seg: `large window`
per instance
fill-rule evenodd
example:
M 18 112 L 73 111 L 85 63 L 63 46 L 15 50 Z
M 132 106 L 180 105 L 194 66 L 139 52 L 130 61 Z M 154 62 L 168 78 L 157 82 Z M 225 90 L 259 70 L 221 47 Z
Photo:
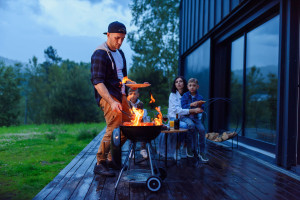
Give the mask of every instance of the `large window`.
M 189 78 L 197 78 L 199 82 L 199 87 L 200 85 L 198 92 L 205 98 L 203 99 L 208 99 L 209 95 L 209 76 L 210 56 L 210 40 L 208 40 L 205 42 L 185 58 L 185 65 L 184 74 L 188 81 Z
M 230 130 L 237 131 L 241 131 L 243 103 L 243 80 L 244 52 L 244 36 L 243 36 L 232 42 L 231 51 L 231 73 L 230 94 L 231 99 L 230 110 L 230 125 L 229 123 Z
M 231 97 L 240 109 L 241 112 L 244 104 L 244 113 L 240 112 L 240 116 L 244 116 L 244 128 L 243 133 L 245 137 L 255 139 L 274 144 L 276 141 L 276 127 L 277 105 L 278 66 L 279 44 L 279 15 L 270 20 L 251 31 L 247 33 L 242 37 L 232 42 L 231 63 Z M 231 109 L 231 119 L 234 119 L 234 114 L 239 116 L 239 112 Z M 243 94 L 245 98 L 243 103 Z

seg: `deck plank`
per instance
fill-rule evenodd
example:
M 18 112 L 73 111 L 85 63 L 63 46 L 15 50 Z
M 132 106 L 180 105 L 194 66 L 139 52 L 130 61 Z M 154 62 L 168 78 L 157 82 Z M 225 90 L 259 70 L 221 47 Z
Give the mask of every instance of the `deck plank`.
M 114 177 L 106 178 L 105 184 L 101 193 L 100 199 L 103 200 L 110 200 L 115 199 L 115 191 L 114 187 L 117 180 L 117 176 Z M 99 177 L 103 178 L 105 177 L 101 176 Z
M 245 167 L 239 165 L 232 160 L 232 157 L 230 157 L 222 152 L 218 152 L 218 155 L 216 155 L 216 152 L 211 152 L 215 157 L 220 156 L 221 156 L 223 161 L 230 163 L 230 168 L 236 173 L 240 173 L 239 175 L 241 177 L 250 184 L 254 187 L 256 188 L 256 193 L 261 193 L 263 197 L 265 193 L 268 193 L 266 189 L 268 189 L 260 187 L 261 182 L 262 183 L 267 183 L 265 182 L 276 184 L 274 181 L 277 177 L 281 180 L 276 183 L 280 185 L 280 186 L 278 190 L 282 190 L 280 188 L 284 188 L 280 194 L 285 194 L 283 198 L 287 196 L 293 199 L 295 198 L 296 199 L 299 195 L 299 190 L 296 189 L 300 186 L 296 183 L 290 183 L 289 179 L 291 178 L 283 174 L 277 174 L 271 171 L 265 166 L 259 163 L 255 163 L 250 160 L 247 163 L 247 170 L 236 170 L 239 169 L 245 169 Z M 286 182 L 287 182 L 293 185 L 291 186 L 284 183 Z M 242 175 L 240 172 L 244 173 Z M 248 158 L 246 158 L 247 162 Z M 257 170 L 258 168 L 259 166 L 259 170 Z
M 36 195 L 33 199 L 34 200 L 39 200 L 47 198 L 53 191 L 56 187 L 60 185 L 62 180 L 66 178 L 67 174 L 73 170 L 75 170 L 73 168 L 77 165 L 80 160 L 82 160 L 86 153 L 92 148 L 97 145 L 102 137 L 106 129 L 104 129 L 83 149 L 63 170 L 53 179 L 53 180 Z
M 98 175 L 95 175 L 92 183 L 91 184 L 89 189 L 84 199 L 87 200 L 99 200 L 101 195 L 105 184 L 106 178 Z
M 173 200 L 182 199 L 285 199 L 298 199 L 300 195 L 300 181 L 244 155 L 239 153 L 234 149 L 221 146 L 215 143 L 209 142 L 207 146 L 210 159 L 208 164 L 193 165 L 192 159 L 182 159 L 175 165 L 171 165 L 175 163 L 169 162 L 167 170 L 167 178 L 163 181 L 161 190 L 154 193 L 150 191 L 146 188 L 146 184 L 139 184 L 129 183 L 121 179 L 117 190 L 114 189 L 117 177 L 106 177 L 93 174 L 93 170 L 96 160 L 96 154 L 102 137 L 105 131 L 105 128 L 101 133 L 60 172 L 34 199 L 85 199 L 89 200 L 104 199 L 114 199 L 118 200 L 129 199 L 135 200 L 152 199 Z M 146 162 L 138 165 L 131 162 L 131 169 L 136 168 L 145 168 L 150 169 Z M 122 149 L 123 153 L 122 160 L 124 161 L 128 150 L 129 142 L 126 142 Z M 158 161 L 159 167 L 164 167 L 164 161 Z M 140 156 L 137 150 L 136 159 Z
M 57 194 L 56 199 L 63 199 L 67 197 L 70 198 L 74 192 L 79 190 L 86 191 L 88 190 L 89 186 L 89 183 L 87 183 L 88 185 L 84 184 L 80 184 L 80 182 L 88 181 L 89 180 L 87 175 L 85 175 L 88 169 L 92 166 L 94 166 L 95 156 L 89 156 L 76 171 L 73 175 L 64 186 L 61 191 Z
M 77 186 L 77 187 L 74 191 L 70 199 L 84 199 L 84 198 L 89 190 L 94 179 L 94 172 L 93 174 L 94 165 L 96 162 L 96 157 L 93 159 L 90 166 Z

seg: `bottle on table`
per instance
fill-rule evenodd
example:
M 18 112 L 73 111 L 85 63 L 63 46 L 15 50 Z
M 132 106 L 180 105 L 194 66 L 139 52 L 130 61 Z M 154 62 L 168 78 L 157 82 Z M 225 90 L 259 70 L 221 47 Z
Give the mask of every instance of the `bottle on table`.
M 174 129 L 177 129 L 178 131 L 179 127 L 179 122 L 180 124 L 178 117 L 178 112 L 176 115 L 176 119 L 174 121 Z

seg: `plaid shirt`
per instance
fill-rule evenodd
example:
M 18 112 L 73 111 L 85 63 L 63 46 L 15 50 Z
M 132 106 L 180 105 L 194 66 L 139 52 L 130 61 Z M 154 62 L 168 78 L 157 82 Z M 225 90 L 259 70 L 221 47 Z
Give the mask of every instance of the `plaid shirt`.
M 104 83 L 110 95 L 116 98 L 121 102 L 122 102 L 122 96 L 121 89 L 122 85 L 120 80 L 117 75 L 116 65 L 111 54 L 110 55 L 111 59 L 109 58 L 108 53 L 111 53 L 101 49 L 97 49 L 93 54 L 91 58 L 91 81 L 93 85 L 96 85 L 100 83 Z M 123 72 L 124 77 L 127 76 L 126 62 L 124 54 L 120 49 L 119 51 L 122 56 L 124 65 Z M 98 90 L 94 89 L 95 94 L 95 98 L 99 107 L 100 101 L 102 97 L 100 95 L 97 91 Z M 113 61 L 113 66 L 112 64 Z

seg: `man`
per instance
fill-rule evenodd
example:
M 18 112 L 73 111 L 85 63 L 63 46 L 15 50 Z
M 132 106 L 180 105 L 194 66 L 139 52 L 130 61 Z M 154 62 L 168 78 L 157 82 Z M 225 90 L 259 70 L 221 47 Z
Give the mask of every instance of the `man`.
M 115 21 L 108 25 L 108 31 L 103 34 L 107 34 L 107 40 L 95 50 L 91 58 L 91 80 L 95 90 L 95 96 L 98 106 L 100 106 L 104 114 L 107 126 L 106 131 L 100 144 L 97 154 L 97 162 L 94 169 L 94 173 L 106 176 L 115 176 L 115 173 L 108 168 L 112 163 L 110 151 L 110 143 L 113 130 L 121 125 L 122 121 L 130 121 L 129 117 L 120 112 L 122 110 L 130 114 L 129 105 L 125 95 L 125 86 L 122 82 L 123 77 L 127 76 L 126 60 L 124 54 L 120 49 L 126 34 L 126 29 L 125 25 L 117 21 Z M 125 136 L 121 134 L 121 145 L 123 145 L 126 140 Z M 127 81 L 127 83 L 133 83 L 128 81 Z

